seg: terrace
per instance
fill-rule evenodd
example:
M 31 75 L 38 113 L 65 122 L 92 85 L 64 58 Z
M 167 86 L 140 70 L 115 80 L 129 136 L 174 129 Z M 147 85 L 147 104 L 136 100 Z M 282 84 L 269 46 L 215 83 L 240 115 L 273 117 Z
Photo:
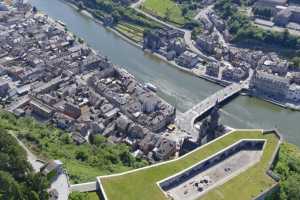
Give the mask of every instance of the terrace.
M 127 200 L 139 200 L 142 196 L 144 200 L 164 200 L 168 198 L 164 192 L 157 183 L 162 180 L 167 180 L 169 177 L 179 173 L 186 169 L 199 163 L 231 146 L 240 142 L 243 140 L 264 140 L 265 142 L 262 154 L 259 161 L 242 172 L 238 175 L 213 188 L 200 198 L 204 199 L 208 199 L 212 200 L 217 199 L 252 199 L 264 191 L 272 187 L 276 183 L 266 172 L 269 168 L 272 162 L 280 141 L 279 137 L 273 132 L 263 133 L 263 130 L 237 130 L 223 136 L 214 141 L 202 146 L 195 150 L 178 159 L 139 169 L 120 174 L 98 177 L 101 189 L 100 193 L 107 199 L 112 200 L 118 199 Z
M 167 197 L 168 196 L 175 200 L 179 200 L 183 199 L 188 200 L 192 200 L 204 195 L 206 193 L 213 188 L 224 183 L 247 169 L 260 161 L 265 140 L 242 140 L 221 151 L 207 159 L 176 175 L 159 182 L 158 184 L 165 193 Z

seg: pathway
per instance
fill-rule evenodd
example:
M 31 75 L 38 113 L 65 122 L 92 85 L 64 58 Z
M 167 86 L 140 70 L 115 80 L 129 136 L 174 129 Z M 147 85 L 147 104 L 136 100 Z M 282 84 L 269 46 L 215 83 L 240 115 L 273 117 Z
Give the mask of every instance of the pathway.
M 95 181 L 93 182 L 91 182 L 79 184 L 71 185 L 70 188 L 71 191 L 84 192 L 89 192 L 96 191 L 97 189 L 97 182 Z
M 136 3 L 130 6 L 138 12 L 155 21 L 169 28 L 177 30 L 184 32 L 184 39 L 186 44 L 192 52 L 196 53 L 197 54 L 202 58 L 209 61 L 218 61 L 214 58 L 209 56 L 204 55 L 199 49 L 195 47 L 194 41 L 192 39 L 192 35 L 190 30 L 188 30 L 176 27 L 177 26 L 173 25 L 161 20 L 154 16 L 148 13 L 143 11 L 138 8 L 145 0 L 141 0 Z
M 41 161 L 23 144 L 23 142 L 18 139 L 15 135 L 16 134 L 10 133 L 14 138 L 15 136 L 15 138 L 21 147 L 26 151 L 27 157 L 27 161 L 31 164 L 33 168 L 36 173 L 40 171 L 41 167 L 45 164 L 43 161 Z

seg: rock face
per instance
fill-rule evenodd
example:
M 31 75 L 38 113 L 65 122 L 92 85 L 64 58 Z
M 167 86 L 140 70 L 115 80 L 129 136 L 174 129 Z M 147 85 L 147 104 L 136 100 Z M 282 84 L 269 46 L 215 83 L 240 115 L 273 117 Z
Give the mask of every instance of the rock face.
M 224 133 L 225 129 L 223 125 L 221 123 L 220 125 L 220 120 L 219 107 L 218 102 L 217 102 L 211 113 L 208 117 L 204 119 L 201 125 L 199 132 L 198 143 L 201 144 L 202 144 L 203 139 L 206 138 L 206 142 L 208 142 L 220 136 Z

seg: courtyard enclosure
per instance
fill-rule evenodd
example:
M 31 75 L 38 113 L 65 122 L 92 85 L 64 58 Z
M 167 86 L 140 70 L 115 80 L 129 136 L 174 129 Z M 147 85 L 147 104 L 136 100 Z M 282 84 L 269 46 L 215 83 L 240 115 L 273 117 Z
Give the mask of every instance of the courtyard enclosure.
M 242 140 L 211 156 L 205 160 L 177 174 L 159 182 L 158 184 L 162 188 L 166 195 L 171 197 L 172 199 L 177 200 L 185 199 L 186 200 L 192 200 L 196 199 L 205 194 L 212 189 L 226 182 L 234 177 L 238 175 L 260 161 L 262 154 L 265 140 Z
M 278 147 L 279 139 L 275 132 L 270 132 L 264 135 L 262 130 L 237 130 L 225 135 L 214 141 L 205 145 L 178 159 L 160 164 L 132 171 L 126 173 L 107 176 L 98 177 L 104 196 L 110 200 L 118 199 L 127 200 L 139 200 L 142 196 L 144 200 L 150 200 L 154 199 L 161 200 L 167 199 L 157 183 L 194 165 L 200 162 L 235 143 L 241 140 L 250 139 L 265 140 L 263 154 L 259 162 L 249 169 L 220 186 L 217 187 L 210 191 L 201 198 L 210 200 L 219 199 L 221 194 L 223 199 L 252 199 L 275 184 L 277 183 L 270 177 L 266 173 L 272 161 L 274 154 Z

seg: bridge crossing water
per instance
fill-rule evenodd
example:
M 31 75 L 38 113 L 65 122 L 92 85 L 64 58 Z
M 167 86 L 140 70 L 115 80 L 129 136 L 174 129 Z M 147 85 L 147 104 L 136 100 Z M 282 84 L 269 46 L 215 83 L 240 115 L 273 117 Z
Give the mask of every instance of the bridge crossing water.
M 176 122 L 177 126 L 182 130 L 193 135 L 198 133 L 194 127 L 194 123 L 196 119 L 200 117 L 206 113 L 215 106 L 217 102 L 221 103 L 240 92 L 244 87 L 244 84 L 238 84 L 234 83 L 218 91 L 212 95 L 208 97 L 202 101 L 186 112 L 177 117 Z

